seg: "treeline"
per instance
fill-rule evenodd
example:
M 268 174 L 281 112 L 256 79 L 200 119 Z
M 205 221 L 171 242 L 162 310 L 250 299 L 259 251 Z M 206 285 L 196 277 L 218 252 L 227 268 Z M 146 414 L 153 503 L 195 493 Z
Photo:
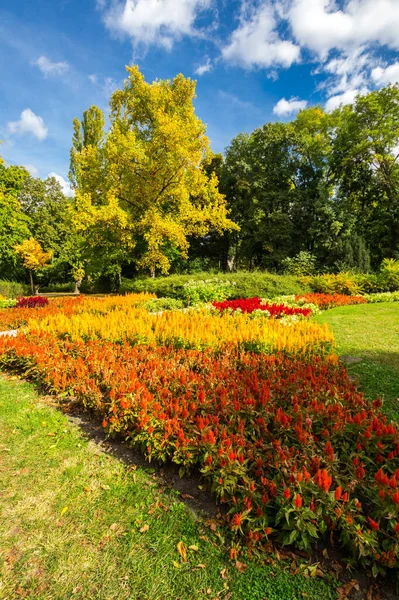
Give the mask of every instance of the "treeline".
M 56 179 L 41 180 L 30 176 L 24 167 L 8 166 L 0 160 L 0 279 L 26 280 L 28 269 L 36 286 L 70 282 L 102 282 L 105 288 L 117 289 L 123 276 L 209 271 L 264 270 L 276 273 L 308 274 L 322 272 L 378 270 L 383 259 L 399 257 L 399 86 L 390 86 L 357 98 L 353 104 L 327 115 L 320 106 L 301 111 L 291 123 L 269 123 L 249 134 L 239 134 L 229 145 L 224 156 L 211 154 L 204 126 L 193 110 L 195 83 L 179 75 L 172 81 L 146 82 L 137 67 L 129 67 L 124 89 L 115 91 L 110 100 L 110 126 L 106 131 L 104 114 L 93 105 L 74 124 L 69 176 L 75 192 L 74 198 L 65 197 Z
M 228 146 L 225 157 L 216 157 L 213 166 L 219 177 L 221 192 L 226 195 L 231 217 L 241 228 L 221 238 L 214 236 L 193 244 L 192 252 L 210 265 L 226 268 L 265 269 L 276 271 L 302 269 L 327 271 L 354 270 L 365 271 L 378 268 L 384 258 L 398 258 L 399 244 L 399 90 L 395 85 L 357 98 L 356 102 L 327 115 L 319 106 L 302 111 L 290 123 L 268 123 L 251 134 L 240 134 Z

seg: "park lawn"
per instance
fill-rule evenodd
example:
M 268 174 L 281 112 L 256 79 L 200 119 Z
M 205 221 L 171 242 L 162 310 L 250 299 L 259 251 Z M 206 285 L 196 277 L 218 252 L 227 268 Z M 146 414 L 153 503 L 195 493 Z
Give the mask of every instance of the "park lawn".
M 370 399 L 380 395 L 384 400 L 384 410 L 389 417 L 399 420 L 399 303 L 382 303 L 380 304 L 365 304 L 335 308 L 324 312 L 314 319 L 320 323 L 327 323 L 333 331 L 336 340 L 338 355 L 345 357 L 349 372 L 358 379 L 361 388 Z M 352 359 L 360 359 L 359 363 Z
M 294 575 L 271 555 L 268 565 L 240 557 L 248 566 L 242 574 L 230 560 L 222 530 L 213 531 L 173 494 L 161 490 L 149 467 L 130 468 L 116 458 L 104 452 L 92 441 L 87 440 L 76 425 L 70 423 L 64 414 L 41 399 L 31 384 L 20 382 L 16 377 L 0 376 L 0 598 L 10 600 L 16 598 L 55 600 L 68 598 L 106 600 L 195 600 L 203 598 L 233 600 L 304 600 L 331 600 L 337 597 L 335 584 L 319 578 L 305 579 L 302 574 Z M 183 542 L 187 550 L 187 562 L 183 561 L 177 549 L 178 542 Z

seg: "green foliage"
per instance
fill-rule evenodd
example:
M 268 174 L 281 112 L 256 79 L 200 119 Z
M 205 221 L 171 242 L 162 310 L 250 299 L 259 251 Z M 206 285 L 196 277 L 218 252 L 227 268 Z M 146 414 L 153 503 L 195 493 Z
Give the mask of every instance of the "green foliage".
M 394 302 L 399 302 L 399 291 L 394 291 L 396 292 L 384 292 L 378 293 L 364 294 L 364 296 L 367 300 L 368 303 Z
M 227 280 L 223 280 L 215 277 L 216 278 L 194 280 L 193 278 L 184 284 L 181 293 L 181 297 L 185 304 L 190 306 L 205 302 L 222 301 L 234 295 L 235 282 Z
M 312 254 L 306 251 L 300 251 L 296 256 L 283 259 L 282 265 L 286 273 L 297 276 L 305 276 L 314 274 L 316 267 L 316 257 Z
M 264 298 L 272 298 L 278 296 L 293 294 L 301 294 L 310 291 L 309 285 L 302 283 L 296 278 L 292 276 L 275 275 L 267 273 L 255 272 L 243 272 L 232 273 L 217 273 L 217 279 L 221 281 L 226 281 L 234 284 L 232 297 L 241 298 L 250 298 L 256 296 Z M 184 285 L 191 280 L 204 280 L 209 279 L 209 273 L 197 273 L 189 275 L 173 275 L 163 278 L 152 278 L 128 280 L 123 278 L 120 290 L 123 293 L 135 292 L 136 293 L 147 291 L 155 294 L 160 297 L 171 297 L 180 299 L 184 297 Z
M 15 298 L 26 295 L 29 291 L 27 286 L 21 283 L 17 282 L 4 280 L 0 280 L 0 295 L 9 298 Z
M 363 279 L 352 273 L 346 272 L 347 273 L 329 274 L 320 274 L 307 277 L 303 277 L 303 282 L 309 285 L 314 293 L 336 294 L 358 295 L 362 292 L 364 279 Z
M 2 309 L 7 308 L 11 308 L 15 307 L 17 303 L 16 299 L 4 299 L 6 300 L 0 299 L 0 308 Z
M 150 312 L 161 312 L 169 310 L 176 310 L 181 309 L 185 306 L 182 300 L 178 300 L 174 298 L 156 298 L 158 299 L 153 299 L 149 301 L 145 304 L 145 308 Z
M 381 265 L 380 271 L 379 280 L 384 288 L 388 291 L 395 291 L 399 289 L 399 261 L 392 259 L 384 259 Z

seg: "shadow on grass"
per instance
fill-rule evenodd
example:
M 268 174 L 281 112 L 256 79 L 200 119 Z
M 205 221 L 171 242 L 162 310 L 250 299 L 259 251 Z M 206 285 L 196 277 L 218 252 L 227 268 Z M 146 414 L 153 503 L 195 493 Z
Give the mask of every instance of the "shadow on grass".
M 383 409 L 389 418 L 399 420 L 399 352 L 374 352 L 361 355 L 357 354 L 342 356 L 343 362 L 346 364 L 348 371 L 366 397 L 372 400 L 380 396 L 384 402 Z

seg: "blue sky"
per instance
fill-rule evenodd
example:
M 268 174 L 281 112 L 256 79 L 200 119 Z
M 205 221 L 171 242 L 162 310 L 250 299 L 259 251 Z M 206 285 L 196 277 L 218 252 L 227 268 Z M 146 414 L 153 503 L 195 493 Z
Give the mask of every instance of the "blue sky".
M 268 121 L 292 118 L 297 110 L 320 102 L 328 111 L 343 103 L 351 102 L 356 95 L 399 80 L 399 0 L 55 0 L 0 0 L 0 139 L 4 140 L 0 152 L 9 164 L 24 164 L 36 177 L 56 174 L 63 185 L 67 177 L 72 131 L 72 119 L 93 103 L 106 110 L 111 92 L 123 84 L 126 64 L 138 63 L 147 80 L 170 78 L 180 72 L 198 80 L 196 106 L 197 114 L 207 125 L 213 151 L 223 151 L 234 136 L 243 131 L 250 131 Z

